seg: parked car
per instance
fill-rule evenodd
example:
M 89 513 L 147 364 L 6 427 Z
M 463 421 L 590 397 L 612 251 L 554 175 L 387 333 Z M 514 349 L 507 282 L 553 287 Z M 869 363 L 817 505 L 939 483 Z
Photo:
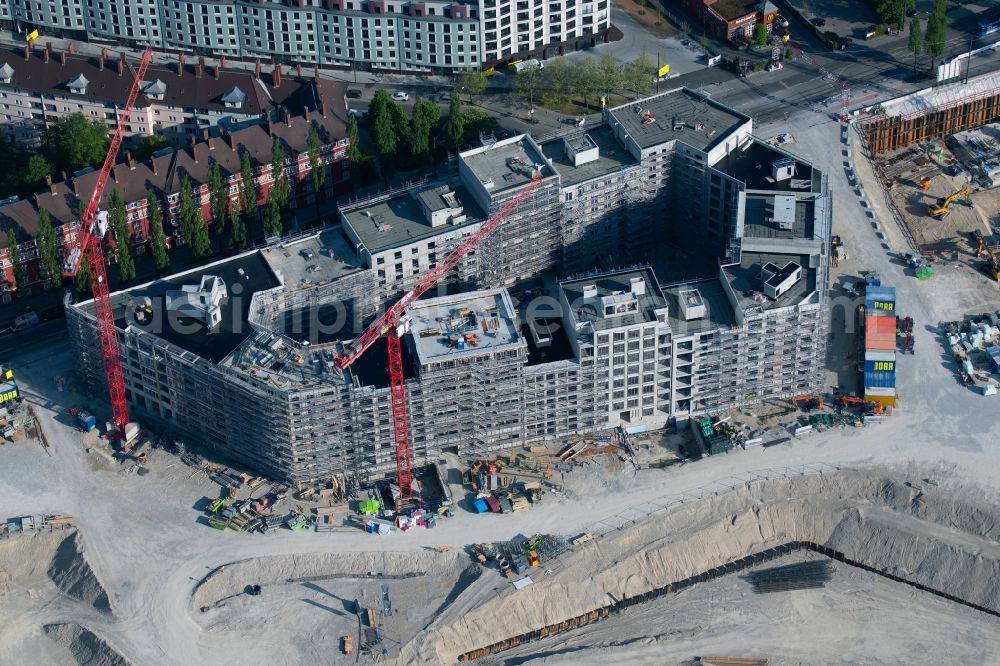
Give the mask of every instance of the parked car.
M 450 102 L 451 100 L 451 96 L 448 92 L 444 94 L 440 94 L 437 99 L 441 102 Z
M 408 93 L 401 91 L 397 91 L 392 93 L 392 100 L 404 102 L 409 100 L 409 96 Z
M 777 15 L 775 20 L 778 25 L 783 28 L 789 28 L 789 21 L 782 16 L 781 15 Z
M 347 89 L 346 94 L 347 98 L 356 99 L 360 99 L 362 96 L 362 91 L 359 89 Z
M 367 110 L 355 109 L 348 109 L 348 115 L 354 117 L 358 120 L 362 120 L 367 114 Z
M 825 26 L 826 22 L 824 18 L 813 18 L 809 20 L 811 24 L 817 27 L 821 27 Z

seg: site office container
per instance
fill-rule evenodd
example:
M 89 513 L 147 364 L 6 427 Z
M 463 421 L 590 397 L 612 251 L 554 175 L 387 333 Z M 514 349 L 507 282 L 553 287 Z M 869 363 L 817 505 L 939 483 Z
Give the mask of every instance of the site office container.
M 878 286 L 867 286 L 865 294 L 865 302 L 866 312 L 868 315 L 895 316 L 895 312 L 896 296 L 894 287 Z
M 871 388 L 895 388 L 895 373 L 896 353 L 892 351 L 875 351 L 865 351 L 864 374 L 864 385 L 866 389 Z
M 896 321 L 895 316 L 883 316 L 866 314 L 865 323 L 865 350 L 872 350 L 895 351 L 896 347 Z
M 895 388 L 866 388 L 864 394 L 865 400 L 877 402 L 887 407 L 896 407 L 897 397 Z

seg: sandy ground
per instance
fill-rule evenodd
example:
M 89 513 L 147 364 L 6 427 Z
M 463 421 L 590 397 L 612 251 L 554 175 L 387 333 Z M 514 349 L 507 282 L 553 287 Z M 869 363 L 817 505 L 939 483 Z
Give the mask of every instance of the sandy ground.
M 351 623 L 344 600 L 375 600 L 379 586 L 368 578 L 316 580 L 317 589 L 286 581 L 304 571 L 368 573 L 375 562 L 392 573 L 404 564 L 435 575 L 390 583 L 390 595 L 399 594 L 399 623 L 388 628 L 387 644 L 403 643 L 401 663 L 447 663 L 459 652 L 601 605 L 608 589 L 631 594 L 657 581 L 780 540 L 807 526 L 819 540 L 840 538 L 843 549 L 875 534 L 919 534 L 921 553 L 943 543 L 944 552 L 909 562 L 902 545 L 918 542 L 912 536 L 889 541 L 903 548 L 886 552 L 913 574 L 937 575 L 948 557 L 960 557 L 969 581 L 934 579 L 937 584 L 974 585 L 983 572 L 966 562 L 966 553 L 978 553 L 982 564 L 993 563 L 999 535 L 920 516 L 875 496 L 859 486 L 849 486 L 809 504 L 816 488 L 788 489 L 773 506 L 808 508 L 809 520 L 776 510 L 772 524 L 764 525 L 740 496 L 726 520 L 723 496 L 756 479 L 823 478 L 837 466 L 874 470 L 907 480 L 936 477 L 944 490 L 994 505 L 980 522 L 994 521 L 1000 450 L 997 398 L 982 397 L 959 385 L 941 345 L 937 322 L 1000 307 L 998 288 L 968 267 L 941 268 L 933 281 L 916 281 L 892 258 L 905 247 L 890 221 L 881 225 L 886 239 L 878 238 L 858 198 L 847 184 L 843 165 L 853 157 L 841 143 L 837 125 L 812 115 L 758 131 L 763 136 L 790 131 L 797 139 L 791 149 L 828 171 L 837 200 L 834 232 L 843 235 L 850 252 L 842 274 L 875 269 L 897 289 L 900 310 L 915 317 L 917 354 L 900 359 L 898 377 L 902 405 L 886 423 L 863 429 L 818 433 L 776 447 L 735 452 L 681 467 L 635 471 L 628 466 L 590 467 L 567 483 L 568 492 L 522 514 L 478 516 L 461 511 L 435 529 L 378 537 L 358 532 L 323 534 L 283 531 L 262 536 L 217 532 L 198 523 L 200 498 L 219 492 L 215 484 L 166 453 L 154 450 L 146 477 L 122 473 L 92 440 L 84 440 L 64 413 L 67 406 L 87 404 L 71 383 L 65 392 L 55 391 L 53 376 L 72 377 L 72 364 L 65 342 L 3 362 L 14 367 L 24 393 L 36 407 L 49 449 L 28 442 L 0 447 L 0 517 L 61 512 L 75 516 L 86 560 L 108 596 L 110 614 L 65 593 L 42 571 L 24 575 L 27 581 L 12 580 L 0 609 L 0 664 L 64 663 L 108 643 L 100 658 L 115 664 L 115 653 L 136 664 L 267 663 L 347 663 L 334 644 Z M 492 571 L 470 581 L 460 556 L 428 554 L 427 547 L 509 539 L 519 534 L 607 531 L 635 522 L 644 529 L 594 544 L 604 554 L 587 560 L 581 552 L 538 574 L 537 584 L 512 596 L 510 585 Z M 817 598 L 799 595 L 788 618 L 788 635 L 809 636 L 807 629 L 825 621 L 853 580 L 845 573 Z M 666 651 L 666 637 L 655 644 L 672 656 L 734 648 L 742 630 L 713 623 L 711 613 L 702 613 L 703 634 L 682 636 Z M 788 601 L 733 599 L 735 620 L 757 628 L 746 635 L 742 653 L 781 645 L 785 629 L 754 624 L 752 616 Z M 219 567 L 235 572 L 226 589 L 261 583 L 263 592 L 255 601 L 240 595 L 202 614 L 202 597 L 214 582 L 199 583 Z M 786 663 L 837 663 L 833 638 L 811 651 L 806 644 L 783 653 Z M 919 607 L 940 609 L 942 627 L 973 622 L 965 611 L 922 600 Z M 659 541 L 697 528 L 712 538 L 691 541 L 678 554 Z M 1000 662 L 994 646 L 982 643 L 986 661 L 955 639 L 949 644 L 974 663 Z M 864 603 L 904 602 L 907 594 L 875 585 Z M 905 620 L 918 614 L 910 607 L 900 614 L 900 641 L 926 635 Z M 874 515 L 906 524 L 873 529 L 858 503 L 870 503 Z M 589 660 L 598 658 L 601 640 L 590 646 L 585 635 L 572 647 Z M 878 195 L 869 196 L 879 220 L 891 220 Z M 870 172 L 856 164 L 865 191 L 875 192 Z M 641 637 L 665 636 L 667 623 L 660 620 Z M 719 581 L 720 598 L 741 583 Z M 432 622 L 417 642 L 407 635 Z M 650 659 L 647 652 L 636 652 L 635 664 Z M 266 558 L 242 569 L 233 563 Z M 862 624 L 845 623 L 842 636 Z M 843 513 L 853 503 L 854 524 Z M 904 654 L 919 663 L 921 651 Z M 664 521 L 676 517 L 672 533 Z M 287 557 L 302 558 L 291 569 Z

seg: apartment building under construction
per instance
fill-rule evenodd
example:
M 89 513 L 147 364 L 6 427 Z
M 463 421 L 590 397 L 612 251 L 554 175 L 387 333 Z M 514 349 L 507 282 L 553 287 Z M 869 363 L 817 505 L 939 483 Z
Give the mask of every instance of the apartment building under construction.
M 692 416 L 822 388 L 825 357 L 830 201 L 825 175 L 806 162 L 753 138 L 751 119 L 689 90 L 680 89 L 606 111 L 602 124 L 539 140 L 522 135 L 462 153 L 443 180 L 342 206 L 341 224 L 312 235 L 114 294 L 128 397 L 138 419 L 183 435 L 207 449 L 293 483 L 307 482 L 341 472 L 362 477 L 392 473 L 395 463 L 385 342 L 376 343 L 346 371 L 336 369 L 331 356 L 365 329 L 374 316 L 537 176 L 543 182 L 443 283 L 436 294 L 409 307 L 403 345 L 412 455 L 417 463 L 449 450 L 474 454 L 575 434 L 620 427 L 633 432 L 686 424 Z M 104 386 L 90 302 L 69 308 L 71 336 L 81 372 L 96 391 Z

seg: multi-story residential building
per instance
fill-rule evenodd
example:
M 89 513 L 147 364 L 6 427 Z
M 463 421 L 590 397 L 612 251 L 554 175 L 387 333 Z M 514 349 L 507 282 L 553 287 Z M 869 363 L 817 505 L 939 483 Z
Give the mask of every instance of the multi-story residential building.
M 28 31 L 34 28 L 48 34 L 182 51 L 206 55 L 264 59 L 287 63 L 300 63 L 384 70 L 454 72 L 527 57 L 546 57 L 605 40 L 610 24 L 610 0 L 550 0 L 288 0 L 283 3 L 261 3 L 248 0 L 129 0 L 123 4 L 105 0 L 69 0 L 56 6 L 45 0 L 0 0 L 0 19 Z
M 129 155 L 113 168 L 107 188 L 119 190 L 125 201 L 134 253 L 142 254 L 148 251 L 149 231 L 147 196 L 150 191 L 159 198 L 169 248 L 184 243 L 177 214 L 181 184 L 185 177 L 191 182 L 193 198 L 207 224 L 213 224 L 207 175 L 213 162 L 218 164 L 231 201 L 237 206 L 243 152 L 250 155 L 259 206 L 265 204 L 274 179 L 271 172 L 272 144 L 276 137 L 286 154 L 285 170 L 292 188 L 289 203 L 289 226 L 293 229 L 322 215 L 331 215 L 335 199 L 347 186 L 347 149 L 343 87 L 319 111 L 296 116 L 289 114 L 218 136 L 204 129 L 199 142 L 192 138 L 189 148 L 164 149 L 145 162 L 134 161 Z M 0 202 L 0 230 L 14 229 L 19 242 L 20 260 L 25 266 L 28 293 L 34 293 L 44 288 L 34 243 L 40 209 L 48 211 L 60 245 L 74 242 L 79 225 L 79 209 L 89 198 L 99 175 L 91 169 L 61 182 L 49 181 L 47 188 L 29 199 Z M 311 128 L 315 128 L 321 139 L 321 161 L 329 172 L 324 184 L 325 193 L 318 206 L 311 184 L 308 139 Z M 0 298 L 4 304 L 11 302 L 15 287 L 13 266 L 9 263 L 6 232 L 0 235 Z
M 282 76 L 280 65 L 267 73 L 228 69 L 223 64 L 207 67 L 201 61 L 189 65 L 180 55 L 176 64 L 168 67 L 150 66 L 126 128 L 127 135 L 133 139 L 156 134 L 180 145 L 207 129 L 234 131 L 277 109 L 299 116 L 317 100 L 330 100 L 343 93 L 343 86 L 315 76 Z M 105 122 L 111 132 L 117 127 L 133 78 L 124 54 L 114 55 L 108 52 L 96 58 L 24 47 L 0 52 L 0 135 L 28 149 L 37 147 L 42 131 L 54 120 L 79 112 L 89 119 Z
M 693 417 L 776 397 L 812 392 L 823 388 L 827 320 L 829 193 L 825 176 L 810 165 L 753 137 L 751 119 L 689 91 L 680 89 L 606 112 L 604 124 L 540 144 L 525 136 L 461 153 L 448 181 L 356 203 L 344 211 L 341 228 L 114 294 L 128 321 L 129 303 L 151 304 L 155 317 L 122 333 L 126 385 L 138 419 L 175 428 L 233 458 L 291 482 L 309 482 L 336 474 L 371 476 L 394 471 L 392 420 L 384 342 L 378 342 L 342 373 L 331 360 L 392 299 L 439 259 L 435 239 L 448 248 L 537 176 L 542 182 L 529 209 L 517 209 L 475 253 L 446 294 L 414 303 L 401 325 L 412 456 L 419 464 L 446 449 L 474 455 L 551 438 L 617 428 L 633 432 L 673 425 L 682 427 Z M 220 304 L 218 329 L 195 325 L 172 328 L 168 292 L 184 285 L 218 284 L 209 276 L 240 286 L 240 299 Z M 90 302 L 69 308 L 71 336 L 85 380 L 98 391 L 104 383 Z M 253 413 L 245 422 L 226 416 L 228 400 Z M 594 245 L 601 249 L 563 252 L 562 239 Z M 617 240 L 622 233 L 637 235 L 643 243 Z

